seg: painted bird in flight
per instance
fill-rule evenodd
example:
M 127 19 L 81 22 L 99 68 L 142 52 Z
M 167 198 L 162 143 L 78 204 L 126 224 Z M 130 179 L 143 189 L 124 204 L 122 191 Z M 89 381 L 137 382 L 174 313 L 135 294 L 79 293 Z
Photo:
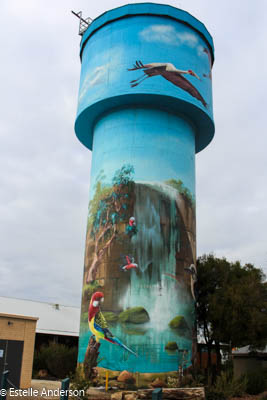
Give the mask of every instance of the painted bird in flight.
M 151 77 L 160 75 L 167 80 L 181 89 L 187 92 L 192 96 L 201 101 L 204 107 L 207 107 L 207 103 L 196 88 L 192 85 L 190 81 L 186 79 L 183 75 L 188 74 L 200 80 L 200 78 L 191 70 L 180 70 L 175 67 L 172 63 L 154 63 L 144 64 L 140 61 L 136 61 L 133 68 L 127 70 L 132 71 L 143 69 L 144 75 L 136 79 L 131 81 L 131 87 L 134 87 L 138 85 L 146 79 Z
M 89 306 L 88 315 L 88 320 L 89 328 L 95 338 L 96 342 L 98 342 L 101 340 L 105 340 L 113 344 L 119 345 L 121 347 L 136 356 L 138 355 L 135 353 L 125 345 L 117 338 L 113 336 L 113 335 L 109 329 L 106 321 L 100 309 L 100 303 L 104 301 L 104 294 L 101 292 L 95 292 L 92 296 Z
M 126 259 L 127 264 L 121 267 L 122 269 L 122 270 L 126 271 L 131 269 L 135 269 L 138 268 L 138 264 L 134 263 L 134 258 L 126 255 L 125 257 Z

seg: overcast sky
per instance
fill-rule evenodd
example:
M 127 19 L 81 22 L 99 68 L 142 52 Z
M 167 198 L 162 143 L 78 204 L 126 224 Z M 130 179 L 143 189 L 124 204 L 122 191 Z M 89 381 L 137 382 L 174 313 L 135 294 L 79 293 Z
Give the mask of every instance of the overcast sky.
M 1 50 L 1 103 L 0 136 L 1 140 L 0 177 L 0 238 L 1 242 L 0 265 L 0 295 L 74 305 L 80 305 L 85 237 L 89 192 L 91 154 L 76 138 L 74 131 L 80 72 L 78 22 L 70 10 L 83 11 L 83 16 L 94 18 L 106 10 L 128 3 L 120 0 L 56 0 L 0 0 Z M 166 3 L 186 10 L 204 23 L 213 37 L 215 45 L 215 61 L 213 72 L 214 113 L 216 128 L 215 138 L 209 146 L 196 157 L 197 240 L 198 256 L 208 252 L 244 263 L 251 262 L 267 271 L 267 195 L 266 78 L 267 1 L 263 0 L 251 1 L 232 1 L 197 0 L 163 1 L 159 3 Z

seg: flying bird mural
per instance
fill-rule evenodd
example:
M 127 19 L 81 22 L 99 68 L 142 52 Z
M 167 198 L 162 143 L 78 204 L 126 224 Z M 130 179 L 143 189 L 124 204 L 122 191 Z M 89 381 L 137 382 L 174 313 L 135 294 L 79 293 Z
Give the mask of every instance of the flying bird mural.
M 131 269 L 135 269 L 138 268 L 138 264 L 135 263 L 134 260 L 135 262 L 134 258 L 126 255 L 125 257 L 126 259 L 127 264 L 121 267 L 124 272 L 125 272 Z
M 98 342 L 101 340 L 105 340 L 113 344 L 118 345 L 132 354 L 136 356 L 138 355 L 135 353 L 125 345 L 117 338 L 113 336 L 113 335 L 109 329 L 106 321 L 100 309 L 100 303 L 104 301 L 104 294 L 101 292 L 95 292 L 92 296 L 89 306 L 88 315 L 88 320 L 89 328 L 95 338 L 96 342 Z
M 191 70 L 180 70 L 176 68 L 173 64 L 169 63 L 154 63 L 144 64 L 140 61 L 136 61 L 133 68 L 127 70 L 130 71 L 143 70 L 144 75 L 136 79 L 131 81 L 131 87 L 134 87 L 138 85 L 146 79 L 155 76 L 161 76 L 176 86 L 185 91 L 197 99 L 202 103 L 204 107 L 208 107 L 206 102 L 199 92 L 190 81 L 186 79 L 183 75 L 187 74 L 195 77 L 200 80 L 196 73 Z

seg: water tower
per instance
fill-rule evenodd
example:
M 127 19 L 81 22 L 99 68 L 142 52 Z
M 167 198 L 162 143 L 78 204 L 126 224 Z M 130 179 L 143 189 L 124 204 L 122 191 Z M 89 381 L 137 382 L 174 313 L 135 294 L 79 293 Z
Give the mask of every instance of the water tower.
M 90 333 L 88 329 L 88 307 L 93 294 L 98 291 L 105 294 L 101 310 L 114 336 L 136 353 L 137 357 L 120 347 L 103 340 L 100 349 L 100 366 L 114 370 L 125 370 L 143 372 L 161 372 L 177 370 L 177 355 L 180 367 L 187 368 L 194 362 L 196 343 L 195 319 L 196 243 L 195 216 L 195 155 L 209 144 L 214 134 L 211 70 L 214 58 L 212 38 L 202 23 L 185 11 L 167 5 L 145 3 L 126 5 L 106 12 L 86 25 L 85 19 L 80 49 L 80 55 L 82 64 L 77 115 L 75 129 L 78 138 L 92 153 L 91 180 L 86 240 L 79 354 L 79 362 L 83 362 Z M 177 353 L 177 347 L 183 351 Z

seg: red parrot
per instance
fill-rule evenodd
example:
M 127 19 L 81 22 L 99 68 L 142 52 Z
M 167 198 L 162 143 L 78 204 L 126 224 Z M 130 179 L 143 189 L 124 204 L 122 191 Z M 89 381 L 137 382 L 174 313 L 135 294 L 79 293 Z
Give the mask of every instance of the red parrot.
M 138 268 L 138 264 L 134 263 L 134 258 L 132 257 L 131 259 L 129 256 L 125 256 L 126 258 L 127 264 L 122 267 L 123 270 L 126 271 L 131 269 L 135 269 Z

